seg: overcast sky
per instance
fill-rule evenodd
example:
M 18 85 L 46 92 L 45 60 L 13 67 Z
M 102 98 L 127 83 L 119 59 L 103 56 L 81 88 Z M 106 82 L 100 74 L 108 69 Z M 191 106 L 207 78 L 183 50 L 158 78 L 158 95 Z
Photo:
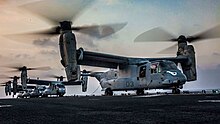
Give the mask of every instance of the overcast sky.
M 96 0 L 88 7 L 74 21 L 74 25 L 108 24 L 115 23 L 127 22 L 127 25 L 120 31 L 113 35 L 103 39 L 96 39 L 83 34 L 75 33 L 78 41 L 78 47 L 82 47 L 86 50 L 104 52 L 119 55 L 145 57 L 156 57 L 175 56 L 176 52 L 169 55 L 165 55 L 157 54 L 158 51 L 173 45 L 173 43 L 142 43 L 137 43 L 133 41 L 139 34 L 156 27 L 161 27 L 178 36 L 179 34 L 190 35 L 203 31 L 219 24 L 220 16 L 220 0 L 159 0 Z M 1 44 L 0 49 L 0 66 L 11 65 L 19 63 L 30 67 L 43 66 L 50 66 L 54 70 L 46 71 L 37 71 L 29 72 L 31 78 L 45 75 L 47 73 L 51 73 L 59 75 L 65 75 L 65 74 L 60 63 L 60 58 L 58 48 L 58 37 L 33 37 L 23 36 L 17 37 L 9 34 L 21 33 L 31 31 L 50 28 L 50 24 L 33 14 L 21 8 L 23 5 L 31 1 L 25 0 L 1 0 L 0 5 L 0 40 Z M 217 75 L 220 74 L 220 39 L 215 39 L 213 40 L 205 40 L 194 44 L 196 49 L 198 72 L 198 81 L 187 83 L 184 88 L 196 89 L 205 88 L 220 88 L 220 83 Z M 88 91 L 87 94 L 91 94 L 100 84 L 94 79 L 90 78 Z M 81 86 L 67 89 L 69 94 L 77 93 L 81 93 Z M 13 75 L 21 75 L 18 73 L 11 73 L 5 72 L 11 69 L 1 67 L 0 74 Z M 4 96 L 4 88 L 0 88 L 0 96 Z M 57 7 L 64 4 L 63 0 L 59 0 L 60 4 L 53 7 Z M 1 78 L 1 82 L 8 81 Z M 30 2 L 39 1 L 41 0 L 33 0 Z M 105 69 L 98 69 L 98 71 L 103 70 L 107 70 Z M 96 92 L 100 93 L 101 88 Z

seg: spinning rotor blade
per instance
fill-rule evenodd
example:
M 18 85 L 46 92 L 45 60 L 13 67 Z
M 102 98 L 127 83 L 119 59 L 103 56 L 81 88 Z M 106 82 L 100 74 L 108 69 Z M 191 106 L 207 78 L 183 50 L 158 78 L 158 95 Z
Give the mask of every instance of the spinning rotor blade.
M 51 75 L 47 75 L 47 77 L 54 78 L 65 78 L 67 77 L 54 75 L 53 74 Z
M 27 68 L 27 70 L 48 70 L 52 69 L 48 66 L 44 66 L 46 67 L 39 67 L 31 68 Z
M 143 33 L 136 37 L 137 38 L 133 41 L 178 41 L 178 38 L 176 38 L 168 32 L 160 28 L 154 28 L 154 29 L 147 31 Z M 201 40 L 205 39 L 220 38 L 220 25 L 218 25 L 216 26 L 211 28 L 207 30 L 192 36 L 187 37 L 187 41 L 190 43 Z
M 17 63 L 13 64 L 3 65 L 2 67 L 10 68 L 18 70 L 20 70 L 18 69 L 24 66 L 20 63 Z
M 11 78 L 9 79 L 14 78 L 6 75 L 0 75 L 0 78 L 5 79 Z
M 5 83 L 7 82 L 0 84 L 0 88 L 1 87 L 9 86 Z
M 125 27 L 127 23 L 117 23 L 113 24 L 99 25 L 83 26 L 78 26 L 72 27 L 72 30 L 78 32 L 89 35 L 90 36 L 98 38 L 102 38 L 113 34 L 120 30 L 124 27 Z M 54 27 L 49 29 L 36 32 L 27 33 L 30 35 L 57 35 L 61 33 L 61 28 L 58 26 Z
M 52 28 L 39 31 L 32 32 L 28 33 L 25 34 L 27 35 L 51 35 L 51 36 L 60 34 L 61 29 L 60 28 L 59 26 L 54 26 L 56 27 L 52 27 Z M 25 35 L 24 33 L 23 35 Z
M 172 54 L 176 52 L 178 47 L 178 44 L 176 42 L 175 44 L 169 47 L 162 50 L 157 53 L 159 54 Z
M 160 41 L 158 42 L 163 41 L 176 41 L 177 39 L 170 33 L 166 31 L 161 28 L 157 27 L 159 28 L 155 28 L 145 32 L 137 36 L 134 41 L 137 42 L 152 41 Z
M 6 71 L 7 72 L 19 72 L 19 69 L 14 70 Z
M 14 70 L 5 71 L 8 72 L 20 72 L 20 68 L 18 67 L 6 67 L 8 68 L 12 68 Z
M 79 15 L 81 13 L 94 1 L 88 0 L 71 0 L 73 1 L 67 0 L 45 0 L 43 1 L 31 3 L 21 6 L 21 8 L 25 9 L 34 13 L 40 16 L 45 18 L 54 24 L 57 24 L 62 21 L 72 21 L 76 19 Z
M 27 66 L 18 65 L 16 66 L 5 66 L 8 68 L 16 69 L 9 72 L 18 72 L 24 70 L 48 70 L 52 69 L 48 66 L 41 67 L 29 68 L 25 67 Z
M 216 26 L 211 28 L 195 35 L 187 37 L 187 41 L 190 43 L 199 42 L 197 41 L 208 39 L 220 38 L 220 25 L 218 25 Z M 174 53 L 174 50 L 175 52 L 177 48 L 177 44 L 174 45 L 163 50 L 158 53 L 161 54 L 167 54 Z
M 9 86 L 7 85 L 13 83 L 11 81 L 7 81 L 7 82 L 0 83 L 0 86 Z
M 21 77 L 17 76 L 10 76 L 4 75 L 0 75 L 0 78 L 5 79 L 14 79 L 16 77 L 18 79 Z
M 197 34 L 196 35 L 187 37 L 188 42 L 190 43 L 195 42 L 200 40 L 211 39 L 216 38 L 220 38 L 220 25 L 218 25 L 216 26 L 211 28 L 207 30 Z
M 91 0 L 76 0 L 72 1 L 66 0 L 45 0 L 39 2 L 31 3 L 21 6 L 21 7 L 38 15 L 45 18 L 51 22 L 52 22 L 53 27 L 49 29 L 37 32 L 32 32 L 29 34 L 48 35 L 55 35 L 60 34 L 61 30 L 62 29 L 58 26 L 55 25 L 60 25 L 60 22 L 65 21 L 73 21 L 79 16 L 81 12 L 94 2 Z M 126 24 L 127 23 L 115 23 L 117 24 L 102 25 L 82 26 L 78 26 L 72 27 L 72 30 L 92 36 L 92 37 L 101 38 L 108 36 L 118 31 L 123 28 Z
M 98 25 L 84 26 L 80 26 L 72 27 L 72 30 L 82 33 L 92 36 L 92 37 L 101 38 L 108 36 L 114 33 L 115 33 L 120 30 L 124 27 L 125 27 L 127 23 L 116 23 L 114 24 Z
M 178 38 L 173 38 L 175 37 L 166 31 L 160 28 L 154 28 L 154 29 L 147 31 L 139 35 L 134 41 L 166 41 L 171 42 L 178 41 Z M 200 40 L 211 39 L 216 38 L 220 38 L 220 25 L 215 26 L 207 30 L 192 36 L 187 37 L 188 38 L 184 39 L 190 43 L 196 42 Z M 170 53 L 174 51 L 176 51 L 177 45 L 176 43 L 175 45 L 171 46 L 170 47 L 163 50 L 158 53 L 160 53 L 165 54 Z M 182 37 L 186 37 L 185 36 L 181 35 L 179 38 L 182 36 Z

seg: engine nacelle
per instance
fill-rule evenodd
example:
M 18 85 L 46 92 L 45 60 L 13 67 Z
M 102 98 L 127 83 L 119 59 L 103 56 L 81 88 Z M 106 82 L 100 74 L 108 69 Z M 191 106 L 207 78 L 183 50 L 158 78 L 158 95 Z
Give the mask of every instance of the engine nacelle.
M 18 88 L 17 82 L 18 78 L 15 76 L 12 83 L 13 85 L 13 94 L 14 96 L 17 92 L 17 86 Z
M 181 65 L 183 72 L 187 78 L 187 81 L 193 81 L 197 80 L 196 64 L 195 51 L 193 46 L 192 45 L 188 45 L 186 44 L 181 46 L 181 45 L 180 43 L 179 48 L 177 54 L 177 56 L 185 56 L 189 59 L 187 60 L 189 61 L 181 63 Z
M 23 90 L 27 90 L 27 70 L 22 70 L 21 73 L 21 80 L 22 88 Z
M 5 88 L 5 92 L 6 96 L 11 95 L 11 81 L 10 81 L 6 83 Z
M 61 35 L 60 36 L 59 44 L 60 46 L 60 52 L 62 60 L 61 61 L 62 64 L 65 68 L 66 73 L 68 82 L 69 81 L 75 81 L 79 79 L 79 76 L 80 74 L 78 70 L 77 60 L 76 47 L 76 40 L 75 36 L 72 32 L 71 30 L 66 30 L 68 31 L 63 31 Z

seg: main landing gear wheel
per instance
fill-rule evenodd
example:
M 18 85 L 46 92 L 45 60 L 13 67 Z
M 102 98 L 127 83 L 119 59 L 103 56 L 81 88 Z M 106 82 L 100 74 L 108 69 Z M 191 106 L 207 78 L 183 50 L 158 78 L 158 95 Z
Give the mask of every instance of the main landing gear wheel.
M 172 89 L 172 94 L 180 94 L 180 89 L 176 88 Z
M 59 93 L 57 93 L 57 96 L 62 97 L 63 97 L 63 94 Z
M 144 95 L 144 89 L 138 89 L 136 92 L 137 95 Z
M 108 96 L 112 96 L 113 95 L 113 91 L 109 88 L 108 87 L 105 91 L 105 95 Z

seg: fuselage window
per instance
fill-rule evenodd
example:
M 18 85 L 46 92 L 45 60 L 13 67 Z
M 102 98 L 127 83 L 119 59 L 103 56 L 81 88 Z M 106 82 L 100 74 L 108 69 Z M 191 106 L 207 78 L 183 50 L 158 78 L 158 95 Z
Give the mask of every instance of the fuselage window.
M 141 66 L 143 67 L 140 67 L 139 77 L 141 77 L 142 78 L 146 76 L 146 66 Z
M 160 72 L 159 71 L 158 68 L 158 64 L 152 64 L 151 67 L 151 74 L 156 73 Z

